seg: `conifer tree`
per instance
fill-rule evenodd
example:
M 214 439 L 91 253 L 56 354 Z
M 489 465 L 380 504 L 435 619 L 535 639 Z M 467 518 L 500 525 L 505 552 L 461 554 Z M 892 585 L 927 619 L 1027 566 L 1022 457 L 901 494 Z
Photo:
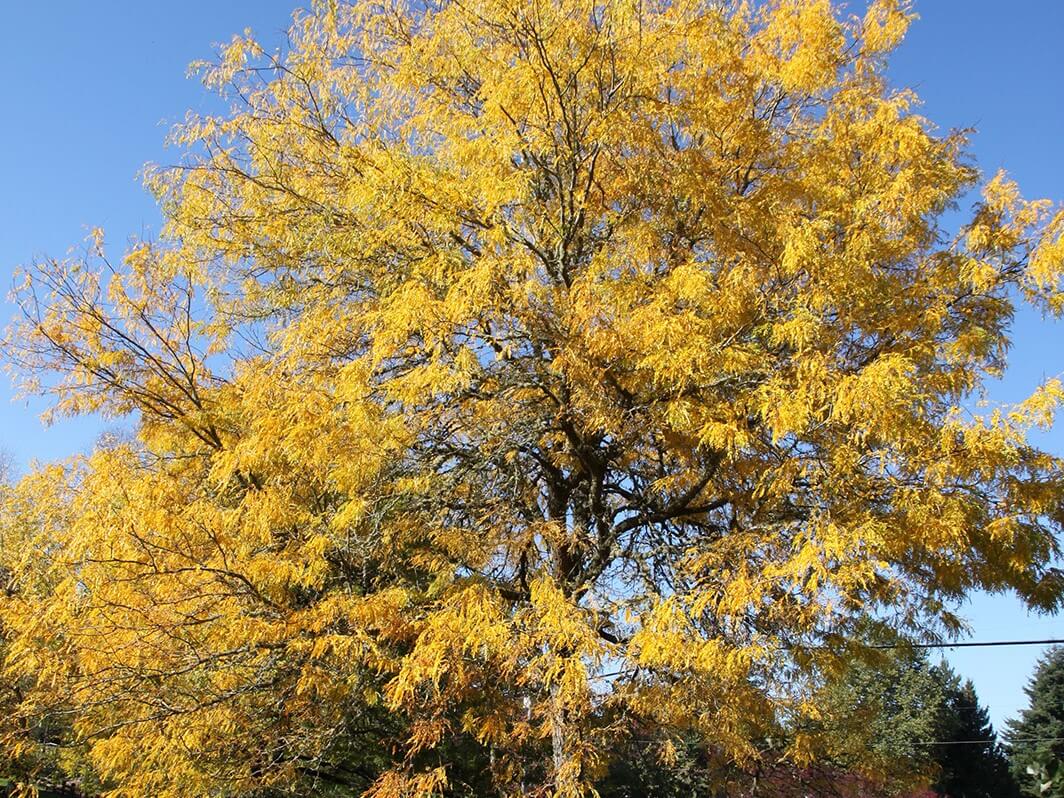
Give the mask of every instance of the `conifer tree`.
M 925 652 L 907 648 L 877 652 L 866 660 L 856 660 L 832 679 L 825 689 L 822 720 L 829 742 L 829 758 L 841 773 L 852 773 L 876 779 L 882 787 L 900 790 L 928 785 L 938 774 L 935 761 L 935 749 L 927 744 L 938 739 L 946 703 L 946 693 L 941 670 L 931 665 Z
M 1025 797 L 1059 798 L 1064 795 L 1064 699 L 1064 648 L 1057 647 L 1048 652 L 1039 662 L 1025 690 L 1029 703 L 1017 718 L 1010 720 L 1005 735 L 1013 774 L 1020 786 Z
M 1009 769 L 1009 762 L 993 728 L 986 707 L 981 705 L 973 683 L 968 679 L 962 683 L 960 677 L 944 662 L 934 668 L 943 689 L 943 699 L 936 730 L 935 742 L 940 744 L 928 747 L 938 772 L 934 784 L 937 793 L 948 798 L 1012 798 L 1018 794 L 1018 789 Z
M 1016 795 L 1016 786 L 986 709 L 980 704 L 972 681 L 963 681 L 945 661 L 932 665 L 926 651 L 902 648 L 865 662 L 854 663 L 827 689 L 825 720 L 832 743 L 832 760 L 840 773 L 858 774 L 877 781 L 885 793 L 910 787 L 930 786 L 936 794 L 948 798 L 1009 798 Z

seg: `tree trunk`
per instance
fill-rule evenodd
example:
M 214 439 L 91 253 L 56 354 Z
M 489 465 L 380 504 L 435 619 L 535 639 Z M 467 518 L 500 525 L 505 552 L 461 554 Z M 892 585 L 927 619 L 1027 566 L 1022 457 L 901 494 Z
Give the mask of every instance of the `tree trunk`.
M 560 685 L 556 683 L 551 687 L 552 711 L 552 731 L 551 736 L 554 773 L 555 795 L 563 794 L 563 775 L 567 758 L 566 745 L 566 714 L 560 700 Z M 565 774 L 565 780 L 568 781 L 568 774 Z

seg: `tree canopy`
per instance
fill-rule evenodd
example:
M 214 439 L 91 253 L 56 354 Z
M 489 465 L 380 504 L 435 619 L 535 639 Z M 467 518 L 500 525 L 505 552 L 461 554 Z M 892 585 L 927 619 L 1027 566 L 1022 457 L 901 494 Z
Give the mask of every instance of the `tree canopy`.
M 1064 462 L 1027 441 L 1030 428 L 1050 423 L 1064 390 L 1051 379 L 1017 405 L 973 413 L 971 401 L 1003 368 L 1016 306 L 1063 309 L 1064 213 L 1045 200 L 1027 201 L 1003 173 L 984 181 L 966 157 L 964 132 L 940 133 L 917 113 L 914 93 L 888 86 L 883 70 L 913 14 L 901 0 L 876 0 L 856 18 L 826 0 L 710 1 L 321 2 L 295 15 L 283 50 L 238 35 L 201 74 L 231 104 L 228 114 L 191 117 L 171 135 L 183 161 L 147 172 L 167 221 L 159 240 L 135 242 L 116 260 L 96 233 L 84 257 L 41 262 L 26 272 L 6 350 L 26 389 L 53 397 L 55 414 L 102 413 L 127 425 L 88 455 L 32 472 L 5 494 L 0 534 L 7 585 L 0 607 L 6 678 L 21 685 L 0 732 L 9 754 L 28 758 L 41 744 L 34 718 L 63 717 L 95 779 L 115 796 L 267 795 L 282 790 L 363 792 L 379 798 L 447 793 L 584 795 L 606 771 L 614 742 L 638 732 L 666 762 L 693 735 L 711 758 L 745 768 L 771 758 L 803 768 L 825 748 L 815 729 L 822 684 L 859 650 L 871 625 L 916 638 L 959 632 L 954 607 L 969 589 L 1013 590 L 1035 609 L 1054 609 L 1062 598 L 1056 535 L 1063 520 Z M 970 219 L 950 229 L 946 212 L 981 184 Z

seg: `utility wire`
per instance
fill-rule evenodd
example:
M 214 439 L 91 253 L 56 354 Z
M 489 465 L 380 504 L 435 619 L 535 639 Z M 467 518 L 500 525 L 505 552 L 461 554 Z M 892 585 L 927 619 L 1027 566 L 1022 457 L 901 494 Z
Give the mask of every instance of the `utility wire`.
M 1051 639 L 1022 640 L 974 641 L 927 643 L 900 643 L 871 645 L 870 648 L 877 649 L 912 648 L 921 649 L 950 648 L 977 647 L 995 647 L 1064 644 L 1064 638 L 1049 638 Z
M 887 650 L 905 648 L 926 649 L 966 648 L 1047 645 L 1064 644 L 1064 638 L 1050 638 L 1044 639 L 953 642 L 923 643 L 897 643 L 868 645 L 867 648 L 878 650 Z M 596 681 L 605 680 L 613 677 L 632 673 L 633 669 L 627 668 L 590 676 L 591 680 Z M 799 646 L 785 646 L 784 649 L 807 649 L 811 647 Z M 824 648 L 822 646 L 812 648 Z
M 985 746 L 990 745 L 999 745 L 1003 743 L 999 740 L 995 738 L 991 740 L 967 740 L 945 741 L 910 741 L 910 745 L 919 746 L 975 745 Z M 1004 741 L 1008 743 L 1043 743 L 1064 742 L 1064 737 L 1051 737 L 1049 738 L 1018 738 Z M 647 744 L 655 744 L 663 741 L 658 738 L 629 738 L 633 742 Z
M 914 741 L 910 744 L 920 746 L 970 745 L 992 745 L 1000 743 L 996 740 L 967 740 L 945 741 Z M 1007 739 L 1006 743 L 1047 743 L 1064 742 L 1064 737 L 1051 737 L 1049 738 L 1023 738 Z

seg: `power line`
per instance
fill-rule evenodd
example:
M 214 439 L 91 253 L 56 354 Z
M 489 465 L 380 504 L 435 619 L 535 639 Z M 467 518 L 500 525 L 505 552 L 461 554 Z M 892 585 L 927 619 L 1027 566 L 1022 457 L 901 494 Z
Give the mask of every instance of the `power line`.
M 995 735 L 995 739 L 989 740 L 964 740 L 942 741 L 910 741 L 910 745 L 919 746 L 975 745 L 987 746 L 1003 744 Z M 1064 742 L 1064 737 L 1034 738 L 1018 738 L 1007 740 L 1006 743 L 1045 743 Z M 650 744 L 661 743 L 663 738 L 629 738 L 632 742 Z
M 912 745 L 922 746 L 969 745 L 995 745 L 1000 741 L 996 740 L 966 740 L 944 741 L 912 741 Z M 1047 743 L 1064 742 L 1064 737 L 1051 737 L 1047 738 L 1021 738 L 1007 739 L 1006 742 L 1011 743 Z
M 1046 639 L 1012 640 L 923 643 L 914 642 L 868 645 L 867 648 L 878 650 L 887 650 L 908 648 L 915 649 L 934 649 L 1024 646 L 1044 645 L 1042 646 L 1064 644 L 1064 638 L 1050 638 Z M 591 681 L 599 681 L 623 675 L 629 675 L 635 671 L 630 668 L 623 669 L 590 676 Z M 792 649 L 806 650 L 820 648 L 825 646 L 811 646 L 791 645 L 782 647 L 783 650 Z
M 1064 644 L 1064 638 L 1049 638 L 1051 639 L 1025 640 L 971 641 L 955 642 L 921 643 L 900 643 L 871 645 L 870 648 L 879 649 L 913 648 L 920 649 L 951 648 L 978 647 L 996 647 Z

